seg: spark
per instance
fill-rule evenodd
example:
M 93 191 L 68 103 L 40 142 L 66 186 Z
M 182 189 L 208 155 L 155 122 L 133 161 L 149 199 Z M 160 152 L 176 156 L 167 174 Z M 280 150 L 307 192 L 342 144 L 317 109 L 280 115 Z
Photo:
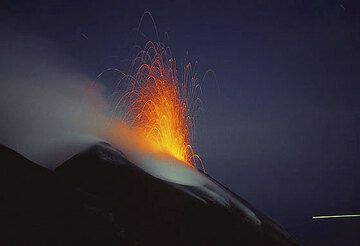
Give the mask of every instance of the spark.
M 326 219 L 341 218 L 351 218 L 360 217 L 360 214 L 348 214 L 344 215 L 330 215 L 314 216 L 311 218 L 315 219 Z
M 181 75 L 178 73 L 176 61 L 173 57 L 169 56 L 169 49 L 160 43 L 149 41 L 146 45 L 144 50 L 140 51 L 134 60 L 130 76 L 126 76 L 130 83 L 130 87 L 123 95 L 119 102 L 126 103 L 127 107 L 126 117 L 129 124 L 152 150 L 154 152 L 171 156 L 179 160 L 185 165 L 192 168 L 196 168 L 198 163 L 202 164 L 201 160 L 194 150 L 192 144 L 194 121 L 193 111 L 196 111 L 196 105 L 200 102 L 196 96 L 197 91 L 201 91 L 198 81 L 192 70 L 190 62 L 184 66 Z

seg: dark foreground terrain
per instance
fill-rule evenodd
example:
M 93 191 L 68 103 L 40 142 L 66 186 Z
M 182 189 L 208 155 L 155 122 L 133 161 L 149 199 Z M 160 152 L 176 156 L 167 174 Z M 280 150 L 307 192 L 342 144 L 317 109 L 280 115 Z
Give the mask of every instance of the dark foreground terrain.
M 226 207 L 199 191 L 195 197 L 196 187 L 180 185 L 157 179 L 131 163 L 118 151 L 106 144 L 99 144 L 75 156 L 53 171 L 39 166 L 4 146 L 0 146 L 0 245 L 298 245 L 288 234 L 272 221 L 254 209 L 246 202 L 219 184 L 217 185 L 233 196 L 253 212 L 261 223 L 257 224 L 250 220 L 240 208 L 231 204 Z

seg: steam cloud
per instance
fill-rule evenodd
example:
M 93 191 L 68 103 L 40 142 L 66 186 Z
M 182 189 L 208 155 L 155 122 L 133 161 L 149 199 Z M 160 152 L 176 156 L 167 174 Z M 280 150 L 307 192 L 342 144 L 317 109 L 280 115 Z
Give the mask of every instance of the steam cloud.
M 48 41 L 39 38 L 8 35 L 3 34 L 0 43 L 0 50 L 2 58 L 0 62 L 0 143 L 13 149 L 36 163 L 52 169 L 91 144 L 98 141 L 104 130 L 104 126 L 102 117 L 103 103 L 99 94 L 91 90 L 91 81 L 85 76 L 75 70 L 73 61 L 60 53 L 55 45 Z

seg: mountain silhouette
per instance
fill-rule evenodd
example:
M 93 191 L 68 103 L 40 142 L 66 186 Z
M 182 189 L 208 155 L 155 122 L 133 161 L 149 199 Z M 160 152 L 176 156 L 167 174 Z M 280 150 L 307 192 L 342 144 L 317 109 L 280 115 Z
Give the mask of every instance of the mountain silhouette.
M 74 156 L 53 171 L 44 168 L 30 161 L 14 151 L 4 146 L 0 146 L 0 200 L 1 222 L 0 245 L 178 245 L 298 245 L 297 241 L 273 221 L 254 208 L 250 204 L 204 173 L 195 171 L 205 182 L 201 185 L 186 185 L 158 178 L 129 161 L 122 152 L 105 143 L 99 143 Z

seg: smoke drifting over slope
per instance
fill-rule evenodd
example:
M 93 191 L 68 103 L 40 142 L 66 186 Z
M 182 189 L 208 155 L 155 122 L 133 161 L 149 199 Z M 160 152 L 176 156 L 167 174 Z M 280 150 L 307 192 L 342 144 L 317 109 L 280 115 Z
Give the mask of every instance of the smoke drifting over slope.
M 115 93 L 111 87 L 107 90 L 98 83 L 94 82 L 82 73 L 68 56 L 63 55 L 55 45 L 43 39 L 10 35 L 11 37 L 1 41 L 0 51 L 3 55 L 0 65 L 0 143 L 18 152 L 33 161 L 52 170 L 68 159 L 96 142 L 103 141 L 108 142 L 125 153 L 129 160 L 141 166 L 148 166 L 150 160 L 154 158 L 168 165 L 190 165 L 181 160 L 177 160 L 176 156 L 156 150 L 144 141 L 144 137 L 123 115 L 128 109 L 128 104 L 120 105 L 121 93 L 128 93 L 126 90 L 122 91 L 117 83 Z M 114 111 L 112 100 L 116 100 L 116 113 Z M 125 84 L 129 81 L 121 81 Z
M 55 167 L 97 140 L 103 130 L 102 117 L 103 103 L 99 95 L 91 90 L 91 83 L 89 79 L 74 69 L 74 64 L 69 58 L 61 54 L 53 43 L 38 38 L 7 35 L 0 42 L 0 51 L 2 55 L 0 62 L 0 142 L 17 151 L 38 164 L 51 168 Z

